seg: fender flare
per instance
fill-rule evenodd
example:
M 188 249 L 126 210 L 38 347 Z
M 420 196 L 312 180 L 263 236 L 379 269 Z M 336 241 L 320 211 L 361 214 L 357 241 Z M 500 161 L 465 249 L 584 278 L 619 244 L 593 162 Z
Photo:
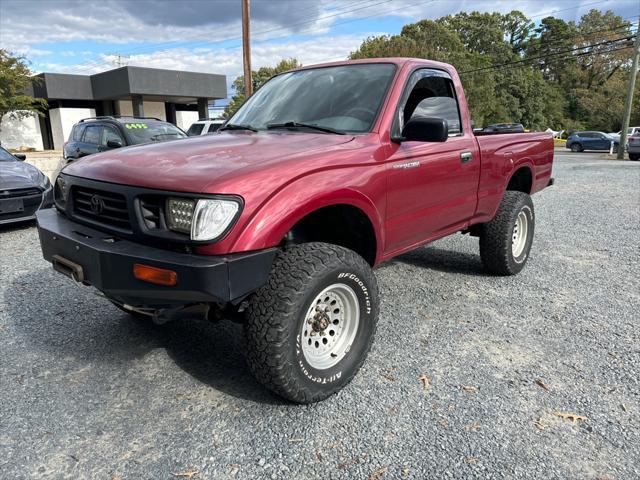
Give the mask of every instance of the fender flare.
M 504 185 L 503 192 L 503 196 L 507 189 L 509 184 L 517 172 L 524 168 L 527 168 L 531 176 L 531 185 L 530 190 L 527 194 L 532 194 L 534 190 L 535 182 L 535 170 L 533 162 L 527 158 L 524 158 L 519 161 L 512 167 L 511 171 L 507 177 Z
M 301 220 L 308 215 L 324 207 L 340 205 L 346 205 L 357 208 L 364 213 L 371 223 L 376 239 L 376 261 L 381 258 L 384 241 L 384 236 L 382 226 L 383 218 L 373 202 L 363 193 L 353 188 L 343 188 L 329 192 L 309 190 L 305 197 L 299 198 L 299 181 L 309 181 L 309 177 L 303 177 L 288 185 L 277 193 L 258 209 L 243 227 L 243 231 L 235 240 L 232 247 L 234 251 L 245 251 L 256 250 L 278 246 L 289 231 Z M 297 195 L 291 196 L 289 188 L 295 188 Z

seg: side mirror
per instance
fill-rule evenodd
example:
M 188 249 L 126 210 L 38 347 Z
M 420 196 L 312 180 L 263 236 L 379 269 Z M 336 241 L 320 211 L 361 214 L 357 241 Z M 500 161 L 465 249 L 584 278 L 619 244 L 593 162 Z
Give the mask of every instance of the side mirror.
M 117 140 L 108 140 L 107 143 L 107 147 L 112 148 L 121 148 L 122 146 L 122 145 L 121 141 Z
M 425 117 L 417 117 L 409 120 L 402 130 L 403 141 L 434 142 L 445 142 L 448 138 L 448 124 L 446 120 L 441 118 Z
M 26 155 L 21 153 L 16 153 L 14 154 L 13 154 L 15 158 L 19 160 L 20 161 L 25 161 L 26 159 Z

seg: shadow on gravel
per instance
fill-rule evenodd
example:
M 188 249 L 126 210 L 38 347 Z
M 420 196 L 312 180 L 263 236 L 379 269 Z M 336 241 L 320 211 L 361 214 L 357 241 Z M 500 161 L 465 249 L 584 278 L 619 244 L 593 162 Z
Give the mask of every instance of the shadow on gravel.
M 0 224 L 0 234 L 7 232 L 10 232 L 24 230 L 34 227 L 36 227 L 36 220 L 27 220 L 25 221 L 21 221 L 13 223 L 5 224 Z
M 427 246 L 401 255 L 392 260 L 390 263 L 399 262 L 422 268 L 426 268 L 448 273 L 456 273 L 475 276 L 488 276 L 487 272 L 484 269 L 479 254 L 472 254 L 447 250 L 431 246 Z
M 158 326 L 147 320 L 137 320 L 117 309 L 102 297 L 93 294 L 96 290 L 90 287 L 81 287 L 48 269 L 41 269 L 18 276 L 6 287 L 4 300 L 12 327 L 19 336 L 16 340 L 23 343 L 27 352 L 42 350 L 48 352 L 60 362 L 66 362 L 69 357 L 81 363 L 101 365 L 120 370 L 125 374 L 129 362 L 143 357 L 155 349 L 164 349 L 177 366 L 200 382 L 233 396 L 261 403 L 280 404 L 285 403 L 262 386 L 250 375 L 244 356 L 244 338 L 242 326 L 226 321 L 216 324 L 198 320 L 181 320 Z M 171 374 L 167 373 L 168 382 Z

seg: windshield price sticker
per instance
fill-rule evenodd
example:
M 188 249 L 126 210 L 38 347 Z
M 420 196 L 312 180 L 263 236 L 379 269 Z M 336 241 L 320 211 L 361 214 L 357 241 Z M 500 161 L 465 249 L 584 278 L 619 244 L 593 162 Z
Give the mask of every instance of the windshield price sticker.
M 126 123 L 125 126 L 125 128 L 130 129 L 147 129 L 148 127 L 148 125 L 144 123 Z

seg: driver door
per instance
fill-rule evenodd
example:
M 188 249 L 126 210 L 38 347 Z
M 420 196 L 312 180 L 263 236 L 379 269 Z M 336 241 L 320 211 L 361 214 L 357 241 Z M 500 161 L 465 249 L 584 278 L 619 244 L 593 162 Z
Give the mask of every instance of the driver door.
M 387 234 L 385 249 L 389 254 L 445 234 L 474 215 L 477 204 L 477 192 L 480 170 L 480 159 L 477 143 L 470 128 L 466 129 L 462 122 L 454 84 L 446 72 L 433 69 L 419 69 L 412 74 L 399 103 L 394 127 L 398 135 L 405 123 L 415 116 L 446 118 L 449 126 L 449 137 L 446 142 L 425 142 L 407 141 L 391 144 L 391 154 L 388 160 L 388 186 L 386 226 Z

